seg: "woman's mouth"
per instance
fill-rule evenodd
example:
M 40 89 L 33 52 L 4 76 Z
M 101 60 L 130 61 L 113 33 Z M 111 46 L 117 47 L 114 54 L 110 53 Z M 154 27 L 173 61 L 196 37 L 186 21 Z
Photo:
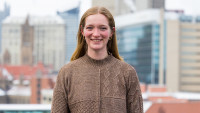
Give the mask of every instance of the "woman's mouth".
M 95 42 L 99 42 L 103 40 L 104 39 L 89 39 Z

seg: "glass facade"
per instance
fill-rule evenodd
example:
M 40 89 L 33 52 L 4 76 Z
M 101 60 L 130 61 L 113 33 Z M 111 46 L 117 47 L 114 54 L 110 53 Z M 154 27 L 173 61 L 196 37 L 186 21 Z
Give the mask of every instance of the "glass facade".
M 77 41 L 76 42 L 76 37 L 78 29 L 79 17 L 79 6 L 76 8 L 74 8 L 70 10 L 63 12 L 57 12 L 58 15 L 62 17 L 65 22 L 66 26 L 66 32 L 65 30 L 66 36 L 66 62 L 67 64 L 70 60 L 72 55 L 75 50 Z
M 182 22 L 192 22 L 193 21 L 193 17 L 192 16 L 182 15 L 179 17 L 179 20 Z
M 132 65 L 136 70 L 140 81 L 148 84 L 153 83 L 151 84 L 156 84 L 158 83 L 159 63 L 159 39 L 160 35 L 159 30 L 160 32 L 160 28 L 159 24 L 155 23 L 152 23 L 148 24 L 128 26 L 123 28 L 119 28 L 117 31 L 118 45 L 119 52 L 120 54 L 128 64 Z

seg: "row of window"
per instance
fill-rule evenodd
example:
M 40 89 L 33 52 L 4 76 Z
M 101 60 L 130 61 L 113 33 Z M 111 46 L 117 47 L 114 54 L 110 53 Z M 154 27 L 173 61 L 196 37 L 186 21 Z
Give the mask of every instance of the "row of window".
M 200 56 L 200 52 L 194 52 L 188 51 L 185 51 L 181 52 L 181 55 L 186 55 L 190 56 L 191 54 L 191 56 L 198 55 Z
M 117 31 L 117 35 L 119 39 L 118 45 L 119 47 L 119 54 L 123 56 L 125 61 L 130 64 L 134 66 L 136 68 L 139 78 L 141 82 L 150 83 L 151 81 L 158 82 L 156 78 L 158 78 L 158 72 L 155 70 L 158 70 L 159 56 L 159 25 L 157 24 L 150 24 L 148 25 L 139 25 L 123 28 L 125 29 L 120 29 Z M 154 69 L 152 68 L 152 62 L 154 66 Z M 152 76 L 153 73 L 155 77 L 153 79 Z M 154 56 L 152 59 L 152 52 Z
M 181 69 L 184 70 L 200 70 L 200 66 L 198 67 L 194 66 L 196 67 L 192 66 L 182 66 Z
M 186 47 L 184 46 L 195 47 L 193 46 L 197 47 L 200 47 L 200 43 L 181 43 L 181 46 Z
M 185 63 L 183 62 L 188 63 L 200 63 L 200 59 L 181 59 L 181 62 Z

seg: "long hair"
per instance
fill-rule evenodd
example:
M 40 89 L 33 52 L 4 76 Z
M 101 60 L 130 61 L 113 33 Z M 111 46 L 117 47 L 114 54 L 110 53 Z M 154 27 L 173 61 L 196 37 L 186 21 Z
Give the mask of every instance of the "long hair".
M 116 34 L 115 30 L 113 30 L 113 27 L 115 27 L 115 23 L 114 19 L 112 15 L 106 8 L 102 7 L 93 7 L 89 9 L 83 14 L 83 15 L 80 21 L 79 27 L 77 35 L 78 41 L 76 49 L 73 54 L 71 58 L 71 61 L 75 60 L 85 55 L 87 51 L 87 44 L 81 31 L 84 28 L 85 24 L 85 20 L 88 16 L 96 14 L 103 14 L 108 20 L 109 26 L 113 33 L 112 38 L 111 36 L 111 40 L 108 41 L 107 48 L 108 53 L 110 53 L 116 58 L 123 61 L 122 57 L 119 55 L 117 43 Z

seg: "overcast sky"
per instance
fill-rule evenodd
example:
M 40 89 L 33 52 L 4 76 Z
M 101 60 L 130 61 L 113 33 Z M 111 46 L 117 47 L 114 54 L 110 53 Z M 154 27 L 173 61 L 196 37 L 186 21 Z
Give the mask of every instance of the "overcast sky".
M 56 11 L 63 11 L 74 7 L 78 4 L 80 0 L 4 0 L 0 0 L 0 10 L 4 9 L 3 8 L 3 5 L 6 1 L 11 7 L 11 16 L 26 16 L 27 14 L 36 15 L 55 15 L 56 13 Z M 184 10 L 186 14 L 190 14 L 195 15 L 199 14 L 200 16 L 200 8 L 199 3 L 200 5 L 200 0 L 166 0 L 166 9 L 180 9 Z M 82 0 L 80 1 L 84 3 L 85 4 L 81 6 L 86 8 L 89 3 L 87 2 L 91 0 Z

